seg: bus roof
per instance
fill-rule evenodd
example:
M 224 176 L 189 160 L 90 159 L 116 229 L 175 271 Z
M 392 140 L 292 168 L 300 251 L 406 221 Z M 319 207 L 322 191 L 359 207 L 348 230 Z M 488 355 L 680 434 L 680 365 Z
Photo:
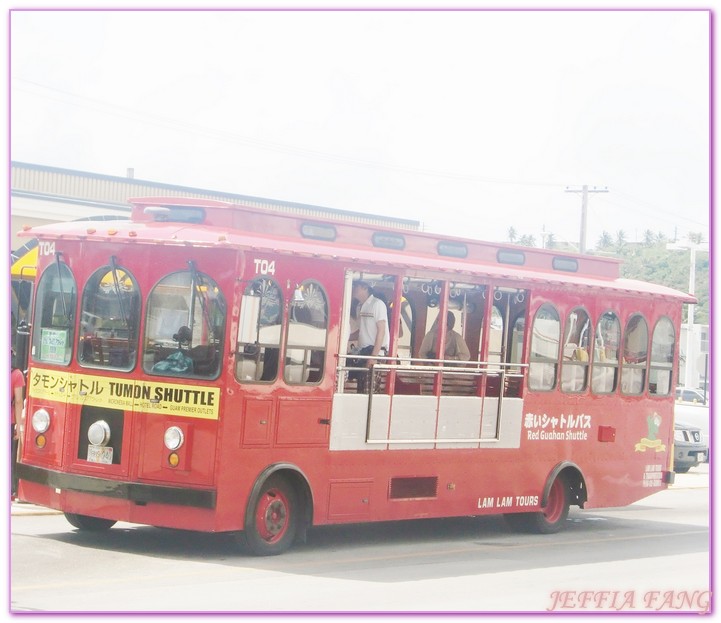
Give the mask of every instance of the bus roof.
M 463 275 L 486 275 L 493 278 L 628 292 L 672 298 L 688 303 L 697 302 L 693 296 L 667 287 L 620 277 L 620 260 L 609 258 L 438 235 L 423 232 L 385 228 L 338 218 L 320 220 L 304 215 L 264 210 L 220 201 L 176 198 L 148 197 L 129 200 L 133 207 L 130 220 L 109 223 L 67 222 L 41 226 L 26 230 L 20 234 L 45 239 L 68 239 L 125 242 L 133 244 L 154 244 L 230 248 L 251 248 L 257 251 L 278 252 L 309 257 L 324 257 L 376 264 L 380 267 L 402 267 L 435 270 L 444 273 Z

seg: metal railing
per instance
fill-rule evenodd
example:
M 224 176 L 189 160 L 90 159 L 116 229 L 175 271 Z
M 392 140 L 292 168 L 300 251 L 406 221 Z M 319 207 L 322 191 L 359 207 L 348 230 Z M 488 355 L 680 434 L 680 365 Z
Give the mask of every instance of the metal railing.
M 337 365 L 337 386 L 339 393 L 345 393 L 347 378 L 353 375 L 361 379 L 365 376 L 367 381 L 358 385 L 363 388 L 360 393 L 368 396 L 366 419 L 366 443 L 372 444 L 485 443 L 497 441 L 500 435 L 503 403 L 510 381 L 516 378 L 519 398 L 528 364 L 447 360 L 380 356 L 349 355 L 339 355 L 339 361 L 345 360 L 345 365 Z M 390 395 L 392 400 L 394 396 L 404 395 L 409 392 L 386 391 L 398 388 L 398 380 L 405 384 L 403 377 L 412 376 L 422 386 L 433 387 L 433 391 L 427 395 L 439 401 L 444 396 L 469 396 L 467 393 L 444 393 L 444 387 L 453 389 L 452 382 L 444 386 L 444 379 L 477 379 L 469 385 L 475 390 L 470 395 L 481 399 L 480 414 L 484 418 L 485 398 L 497 398 L 495 418 L 495 435 L 491 438 L 479 437 L 473 438 L 439 438 L 436 434 L 433 438 L 413 439 L 372 439 L 371 434 L 371 420 L 374 395 Z M 498 394 L 488 392 L 488 388 L 497 384 L 489 383 L 489 379 L 497 379 Z M 370 361 L 371 365 L 358 365 Z M 354 365 L 347 365 L 352 358 Z M 437 407 L 436 418 L 441 411 Z M 425 378 L 429 379 L 427 383 L 421 382 Z M 389 417 L 392 418 L 392 406 Z M 467 389 L 468 383 L 462 386 Z

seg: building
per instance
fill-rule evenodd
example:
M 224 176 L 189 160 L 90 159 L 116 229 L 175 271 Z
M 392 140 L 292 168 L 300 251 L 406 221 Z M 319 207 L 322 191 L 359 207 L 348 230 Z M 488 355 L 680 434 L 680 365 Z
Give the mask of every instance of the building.
M 687 338 L 689 325 L 686 323 L 681 325 L 681 334 L 679 338 L 680 354 L 678 381 L 680 385 L 688 386 L 692 388 L 709 388 L 710 374 L 710 354 L 709 350 L 710 342 L 709 337 L 710 333 L 709 325 L 693 324 L 692 329 L 691 340 Z M 687 353 L 688 345 L 691 345 L 691 354 Z
M 133 169 L 128 169 L 125 177 L 114 176 L 19 162 L 11 162 L 11 197 L 10 220 L 11 249 L 16 249 L 24 244 L 26 240 L 17 238 L 16 233 L 26 226 L 37 226 L 45 223 L 101 216 L 127 217 L 130 213 L 129 198 L 155 196 L 181 196 L 232 202 L 270 210 L 286 211 L 327 219 L 354 220 L 358 222 L 381 224 L 387 227 L 418 230 L 420 225 L 419 221 L 387 217 L 365 213 L 344 211 L 331 208 L 272 199 L 135 179 Z

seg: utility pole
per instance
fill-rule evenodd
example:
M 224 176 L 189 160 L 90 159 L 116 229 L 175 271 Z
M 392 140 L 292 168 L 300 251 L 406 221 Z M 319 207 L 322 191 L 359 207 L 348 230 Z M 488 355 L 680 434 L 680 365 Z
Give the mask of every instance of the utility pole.
M 582 203 L 581 224 L 579 246 L 580 253 L 585 253 L 586 249 L 587 218 L 588 198 L 589 193 L 609 192 L 608 187 L 600 188 L 594 187 L 589 189 L 588 185 L 584 185 L 579 189 L 573 189 L 568 186 L 564 192 L 581 193 L 582 197 Z
M 688 325 L 686 337 L 686 358 L 684 372 L 684 386 L 695 388 L 698 384 L 698 375 L 696 372 L 696 361 L 697 353 L 694 324 L 694 312 L 695 304 L 689 304 L 687 312 L 687 325 Z M 690 241 L 686 244 L 674 243 L 668 243 L 665 247 L 669 250 L 690 250 L 689 294 L 695 296 L 696 269 L 696 251 L 709 251 L 709 243 L 695 243 Z

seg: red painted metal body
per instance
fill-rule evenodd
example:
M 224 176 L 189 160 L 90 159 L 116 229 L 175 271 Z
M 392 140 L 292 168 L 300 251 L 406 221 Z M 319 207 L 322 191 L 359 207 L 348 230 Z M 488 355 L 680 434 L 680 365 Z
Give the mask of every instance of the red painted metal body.
M 639 393 L 593 392 L 589 384 L 577 391 L 563 391 L 560 381 L 548 389 L 534 390 L 528 381 L 533 321 L 544 304 L 554 306 L 562 322 L 581 307 L 593 321 L 612 311 L 623 328 L 634 314 L 646 319 L 650 338 L 659 319 L 668 319 L 678 337 L 682 304 L 693 299 L 668 288 L 620 279 L 617 261 L 379 228 L 340 221 L 323 221 L 192 199 L 147 198 L 135 200 L 131 220 L 114 223 L 64 223 L 28 231 L 40 240 L 39 276 L 63 263 L 78 285 L 72 322 L 77 324 L 84 285 L 112 256 L 136 281 L 141 313 L 134 319 L 139 355 L 133 367 L 81 365 L 77 333 L 67 362 L 43 361 L 35 351 L 30 358 L 26 427 L 22 445 L 20 496 L 28 501 L 80 515 L 203 531 L 233 531 L 247 528 L 252 500 L 259 499 L 275 512 L 283 506 L 258 493 L 258 487 L 271 473 L 283 473 L 292 484 L 310 522 L 316 524 L 540 511 L 558 473 L 569 468 L 579 501 L 589 507 L 625 505 L 666 487 L 673 436 L 673 394 L 645 388 Z M 460 282 L 497 296 L 511 290 L 522 310 L 515 370 L 520 379 L 514 391 L 493 395 L 488 366 L 477 375 L 486 389 L 444 397 L 440 379 L 426 395 L 401 396 L 402 369 L 394 367 L 373 403 L 389 413 L 383 433 L 357 432 L 349 412 L 367 417 L 366 397 L 343 389 L 347 284 L 351 272 L 440 284 L 449 291 Z M 150 322 L 147 312 L 149 294 L 167 275 L 187 270 L 189 262 L 211 278 L 226 302 L 218 372 L 206 378 L 168 378 L 141 364 Z M 326 319 L 320 379 L 296 382 L 286 370 L 292 358 L 284 351 L 277 377 L 269 382 L 244 382 L 241 370 L 244 292 L 252 281 L 268 277 L 280 286 L 286 316 L 299 285 L 310 279 L 322 286 L 328 306 Z M 117 416 L 123 440 L 112 465 L 88 460 L 82 419 L 93 412 Z M 471 413 L 486 400 L 499 414 L 495 433 L 470 435 L 460 444 L 454 414 Z M 428 426 L 434 438 L 393 439 L 394 417 L 412 434 L 414 409 L 437 419 Z M 197 208 L 203 222 L 174 222 L 157 216 L 169 207 Z M 172 463 L 163 436 L 170 425 L 180 428 L 184 441 Z M 39 408 L 49 411 L 51 426 L 40 441 L 29 420 Z M 491 352 L 488 323 L 483 321 L 475 361 Z M 398 324 L 400 304 L 391 306 L 390 327 Z M 674 344 L 670 388 L 675 387 L 677 349 Z M 284 349 L 289 326 L 285 323 L 278 341 Z M 400 356 L 392 340 L 390 365 Z M 400 286 L 391 303 L 404 301 Z M 287 504 L 291 498 L 282 491 L 279 500 Z M 580 368 L 589 379 L 592 368 Z

